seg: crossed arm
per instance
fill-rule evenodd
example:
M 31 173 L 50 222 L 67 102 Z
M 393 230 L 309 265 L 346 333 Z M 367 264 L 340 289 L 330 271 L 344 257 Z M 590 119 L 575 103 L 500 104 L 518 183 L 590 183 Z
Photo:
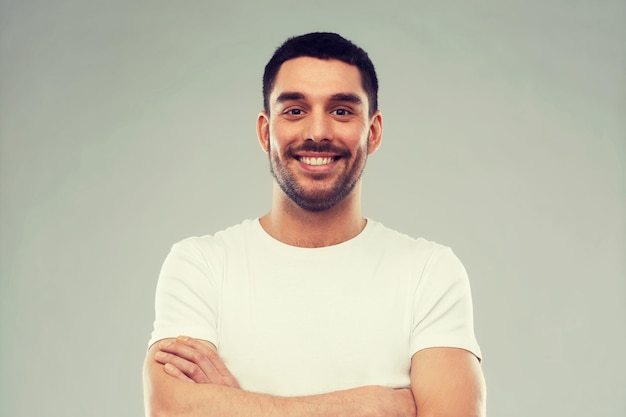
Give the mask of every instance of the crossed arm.
M 425 349 L 413 355 L 411 371 L 411 389 L 395 389 L 378 386 L 369 386 L 319 395 L 299 397 L 281 397 L 244 391 L 219 357 L 214 346 L 209 342 L 183 337 L 176 339 L 166 339 L 152 346 L 148 352 L 144 366 L 144 387 L 146 415 L 152 417 L 178 416 L 193 417 L 317 417 L 428 417 L 432 416 L 453 417 L 485 417 L 485 390 L 483 377 L 476 356 L 462 349 L 444 348 Z

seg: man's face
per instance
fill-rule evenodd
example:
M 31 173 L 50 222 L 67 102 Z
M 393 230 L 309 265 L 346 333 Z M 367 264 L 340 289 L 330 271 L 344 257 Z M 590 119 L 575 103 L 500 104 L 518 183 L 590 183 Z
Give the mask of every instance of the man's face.
M 300 57 L 283 63 L 275 79 L 274 88 L 269 97 L 270 115 L 263 113 L 259 116 L 257 128 L 261 144 L 268 153 L 271 171 L 281 189 L 292 201 L 305 210 L 318 211 L 330 209 L 350 194 L 360 179 L 368 154 L 374 152 L 378 146 L 382 133 L 382 118 L 378 112 L 370 119 L 368 115 L 368 99 L 361 83 L 361 76 L 358 68 L 338 60 L 324 60 L 308 57 Z

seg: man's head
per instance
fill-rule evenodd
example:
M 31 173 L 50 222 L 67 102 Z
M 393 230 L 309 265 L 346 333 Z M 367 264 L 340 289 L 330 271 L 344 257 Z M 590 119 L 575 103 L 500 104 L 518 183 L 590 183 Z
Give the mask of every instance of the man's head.
M 300 57 L 310 57 L 328 60 L 335 59 L 357 67 L 361 76 L 361 82 L 368 98 L 369 117 L 373 116 L 378 107 L 377 97 L 378 91 L 378 82 L 374 66 L 368 55 L 364 50 L 337 34 L 324 32 L 316 32 L 290 38 L 277 49 L 265 68 L 263 80 L 264 109 L 269 116 L 270 110 L 269 97 L 273 89 L 276 77 L 283 63 L 289 60 Z
M 257 133 L 261 146 L 269 155 L 271 172 L 285 199 L 308 211 L 326 211 L 343 202 L 359 201 L 360 192 L 352 193 L 359 182 L 368 156 L 379 147 L 382 134 L 382 116 L 376 105 L 377 81 L 372 64 L 364 51 L 336 34 L 315 33 L 291 39 L 278 49 L 266 67 L 264 79 L 265 109 L 257 117 Z

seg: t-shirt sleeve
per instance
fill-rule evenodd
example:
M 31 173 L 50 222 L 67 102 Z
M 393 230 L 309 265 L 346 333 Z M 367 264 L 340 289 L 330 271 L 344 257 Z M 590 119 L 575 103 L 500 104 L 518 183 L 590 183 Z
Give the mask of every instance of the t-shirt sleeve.
M 211 246 L 202 240 L 207 238 L 190 238 L 174 244 L 166 258 L 160 272 L 156 290 L 155 303 L 155 320 L 149 346 L 162 339 L 175 337 L 183 335 L 205 340 L 217 344 L 217 329 L 219 293 L 218 288 L 218 268 L 210 259 L 215 257 L 211 250 Z
M 414 308 L 411 338 L 411 355 L 423 349 L 433 347 L 448 347 L 461 348 L 471 352 L 480 359 L 481 355 L 480 349 L 475 337 L 473 322 L 473 308 L 469 281 L 465 268 L 449 247 L 437 246 L 424 266 L 416 287 L 414 295 Z

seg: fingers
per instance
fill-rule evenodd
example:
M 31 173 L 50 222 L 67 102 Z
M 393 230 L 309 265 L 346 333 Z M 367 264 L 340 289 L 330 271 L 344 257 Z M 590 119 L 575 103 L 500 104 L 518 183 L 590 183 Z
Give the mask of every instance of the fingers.
M 179 379 L 192 381 L 198 383 L 206 383 L 222 385 L 239 388 L 239 385 L 234 377 L 227 368 L 217 353 L 214 346 L 208 342 L 182 336 L 174 340 L 164 340 L 159 345 L 160 350 L 155 356 L 156 361 L 165 365 L 170 364 L 165 371 L 170 375 Z
M 219 374 L 219 378 L 223 386 L 224 385 L 239 388 L 239 384 L 224 363 L 217 353 L 214 345 L 203 341 L 185 336 L 178 336 L 177 342 L 185 344 L 200 352 L 208 358 L 216 372 Z
M 165 363 L 163 368 L 166 373 L 176 378 L 184 381 L 189 382 L 195 383 L 195 381 L 188 377 L 186 375 L 173 365 L 169 363 Z
M 162 350 L 155 354 L 155 361 L 164 365 L 164 371 L 168 374 L 182 380 L 189 380 L 198 383 L 210 383 L 211 381 L 197 364 L 176 353 L 169 353 Z M 159 345 L 160 349 L 168 346 L 164 343 L 163 346 Z

